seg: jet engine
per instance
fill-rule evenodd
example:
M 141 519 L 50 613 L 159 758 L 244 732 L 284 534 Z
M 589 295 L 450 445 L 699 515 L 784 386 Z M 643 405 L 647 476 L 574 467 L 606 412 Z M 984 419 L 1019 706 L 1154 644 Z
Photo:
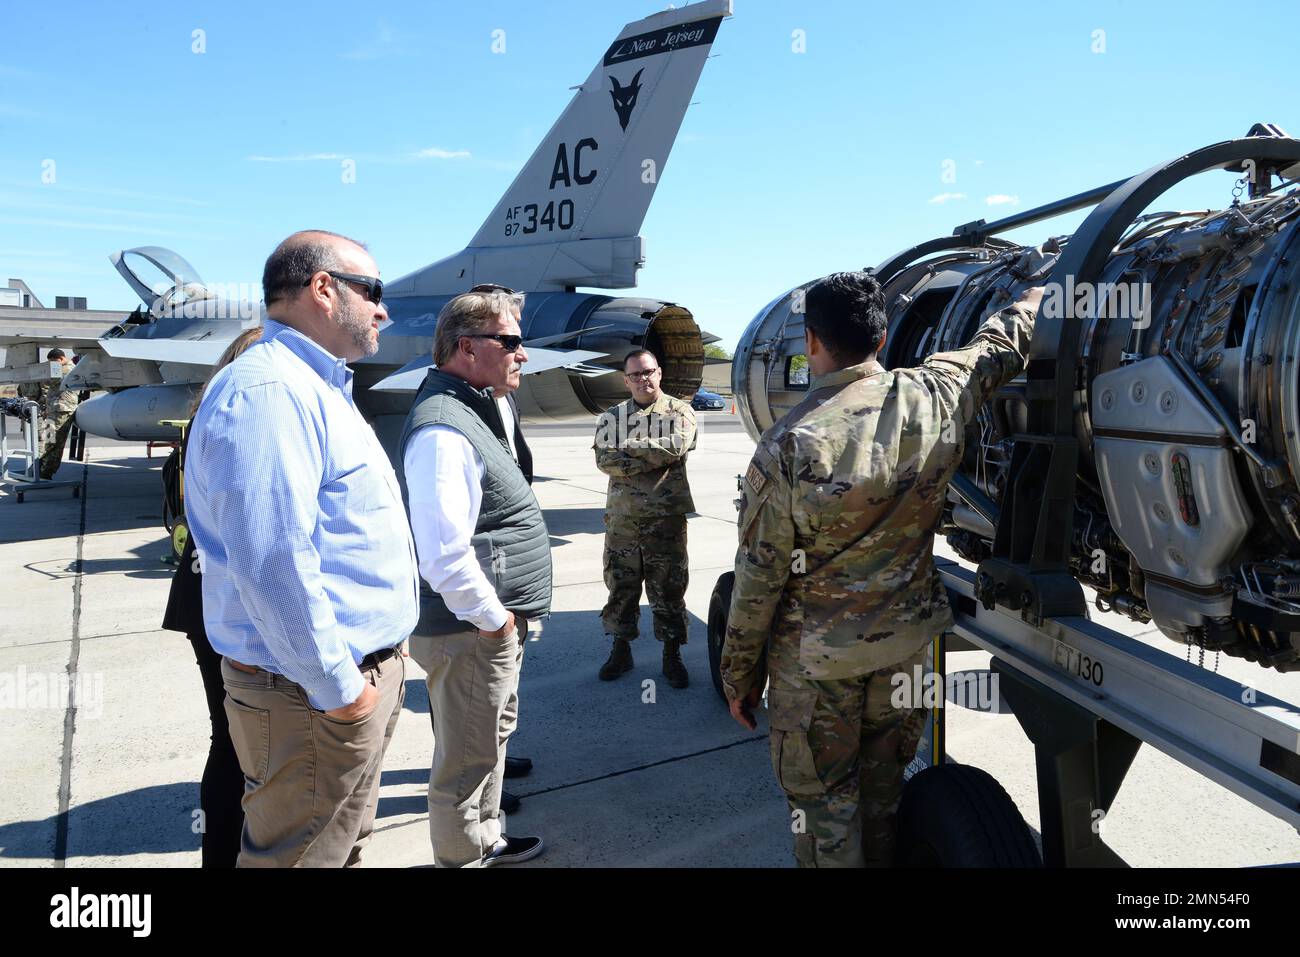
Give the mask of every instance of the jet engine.
M 884 288 L 889 324 L 883 364 L 904 368 L 967 343 L 984 319 L 1031 285 L 1046 285 L 1026 373 L 996 396 L 967 428 L 962 466 L 952 485 L 940 532 L 961 556 L 980 565 L 980 598 L 1037 617 L 1085 613 L 1079 581 L 1095 589 L 1095 607 L 1154 624 L 1170 639 L 1204 650 L 1224 651 L 1285 672 L 1300 668 L 1300 191 L 1289 187 L 1300 171 L 1300 143 L 1270 126 L 1256 126 L 1247 137 L 1208 147 L 1134 177 L 994 223 L 977 222 L 894 257 L 872 270 Z M 743 335 L 733 368 L 733 386 L 746 427 L 755 438 L 802 398 L 808 388 L 800 304 L 802 286 L 766 305 Z M 1231 206 L 1216 210 L 1146 212 L 1153 200 L 1182 178 L 1213 168 L 1241 173 Z M 1094 211 L 1073 235 L 1051 238 L 1031 255 L 996 234 L 1094 204 Z

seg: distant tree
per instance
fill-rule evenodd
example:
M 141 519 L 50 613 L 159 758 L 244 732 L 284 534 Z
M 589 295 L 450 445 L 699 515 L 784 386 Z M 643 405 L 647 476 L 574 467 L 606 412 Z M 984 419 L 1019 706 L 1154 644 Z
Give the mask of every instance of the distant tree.
M 790 357 L 787 377 L 789 385 L 807 386 L 809 382 L 808 360 L 806 355 L 800 354 Z
M 729 360 L 733 358 L 731 353 L 723 347 L 716 343 L 705 345 L 704 351 L 706 358 Z

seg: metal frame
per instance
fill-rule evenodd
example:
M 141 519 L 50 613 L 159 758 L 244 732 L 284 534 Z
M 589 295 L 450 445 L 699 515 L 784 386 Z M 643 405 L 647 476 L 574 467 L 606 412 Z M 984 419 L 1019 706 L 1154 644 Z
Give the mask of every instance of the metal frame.
M 1017 244 L 993 238 L 999 233 L 1034 223 L 1083 208 L 1094 205 L 1127 181 L 1122 180 L 1093 189 L 989 223 L 979 220 L 957 227 L 951 236 L 937 238 L 903 251 L 868 271 L 883 285 L 915 261 L 935 253 L 971 249 L 993 245 L 1009 249 Z
M 976 601 L 976 574 L 961 564 L 936 557 L 936 565 L 952 600 L 955 636 L 991 654 L 1001 690 L 1035 748 L 1044 862 L 1049 866 L 1117 866 L 1125 862 L 1103 841 L 1104 819 L 1141 744 L 1146 742 L 1292 826 L 1300 829 L 1300 707 L 1243 686 L 1078 615 L 1031 624 L 1012 612 L 987 608 Z M 1100 682 L 1088 680 L 1060 665 L 1062 645 L 1102 669 Z
M 73 488 L 73 498 L 80 497 L 80 481 L 66 480 L 46 480 L 40 478 L 40 413 L 38 404 L 34 402 L 27 406 L 27 417 L 23 419 L 0 411 L 0 484 L 14 490 L 17 504 L 23 504 L 26 492 L 67 487 Z M 25 445 L 21 448 L 11 449 L 8 440 L 8 433 L 3 424 L 5 417 L 19 418 Z M 7 470 L 10 454 L 25 459 L 27 464 L 23 473 L 14 473 Z

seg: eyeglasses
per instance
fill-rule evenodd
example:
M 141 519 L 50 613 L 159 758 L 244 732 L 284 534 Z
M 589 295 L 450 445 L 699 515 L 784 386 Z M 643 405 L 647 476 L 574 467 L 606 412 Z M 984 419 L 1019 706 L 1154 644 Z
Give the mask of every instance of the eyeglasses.
M 642 380 L 647 381 L 651 379 L 654 375 L 660 371 L 659 367 L 654 369 L 644 370 L 636 372 L 624 373 L 626 377 L 632 380 Z
M 504 349 L 510 352 L 514 352 L 518 350 L 523 341 L 523 337 L 519 335 L 501 334 L 474 334 L 466 336 L 472 338 L 491 339 L 500 343 Z
M 468 292 L 475 293 L 484 293 L 501 292 L 511 296 L 516 295 L 514 290 L 502 285 L 489 283 L 474 285 Z
M 335 279 L 357 284 L 366 288 L 366 295 L 369 300 L 376 305 L 381 304 L 383 293 L 383 281 L 376 277 L 371 277 L 355 274 L 330 271 L 326 270 L 327 274 Z M 307 286 L 311 284 L 311 277 L 302 285 Z

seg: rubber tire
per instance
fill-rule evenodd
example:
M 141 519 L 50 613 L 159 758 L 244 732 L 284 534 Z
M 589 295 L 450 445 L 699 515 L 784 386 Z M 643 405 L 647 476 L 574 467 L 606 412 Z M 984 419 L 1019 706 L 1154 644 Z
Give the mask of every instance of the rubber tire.
M 713 685 L 720 698 L 726 703 L 726 697 L 721 680 L 720 668 L 722 650 L 735 578 L 734 572 L 728 572 L 719 577 L 711 596 L 707 621 L 707 638 L 709 665 Z
M 899 867 L 1042 867 L 1042 861 L 1030 830 L 1015 803 L 993 776 L 976 767 L 949 763 L 918 771 L 906 784 L 899 806 L 896 860 Z

